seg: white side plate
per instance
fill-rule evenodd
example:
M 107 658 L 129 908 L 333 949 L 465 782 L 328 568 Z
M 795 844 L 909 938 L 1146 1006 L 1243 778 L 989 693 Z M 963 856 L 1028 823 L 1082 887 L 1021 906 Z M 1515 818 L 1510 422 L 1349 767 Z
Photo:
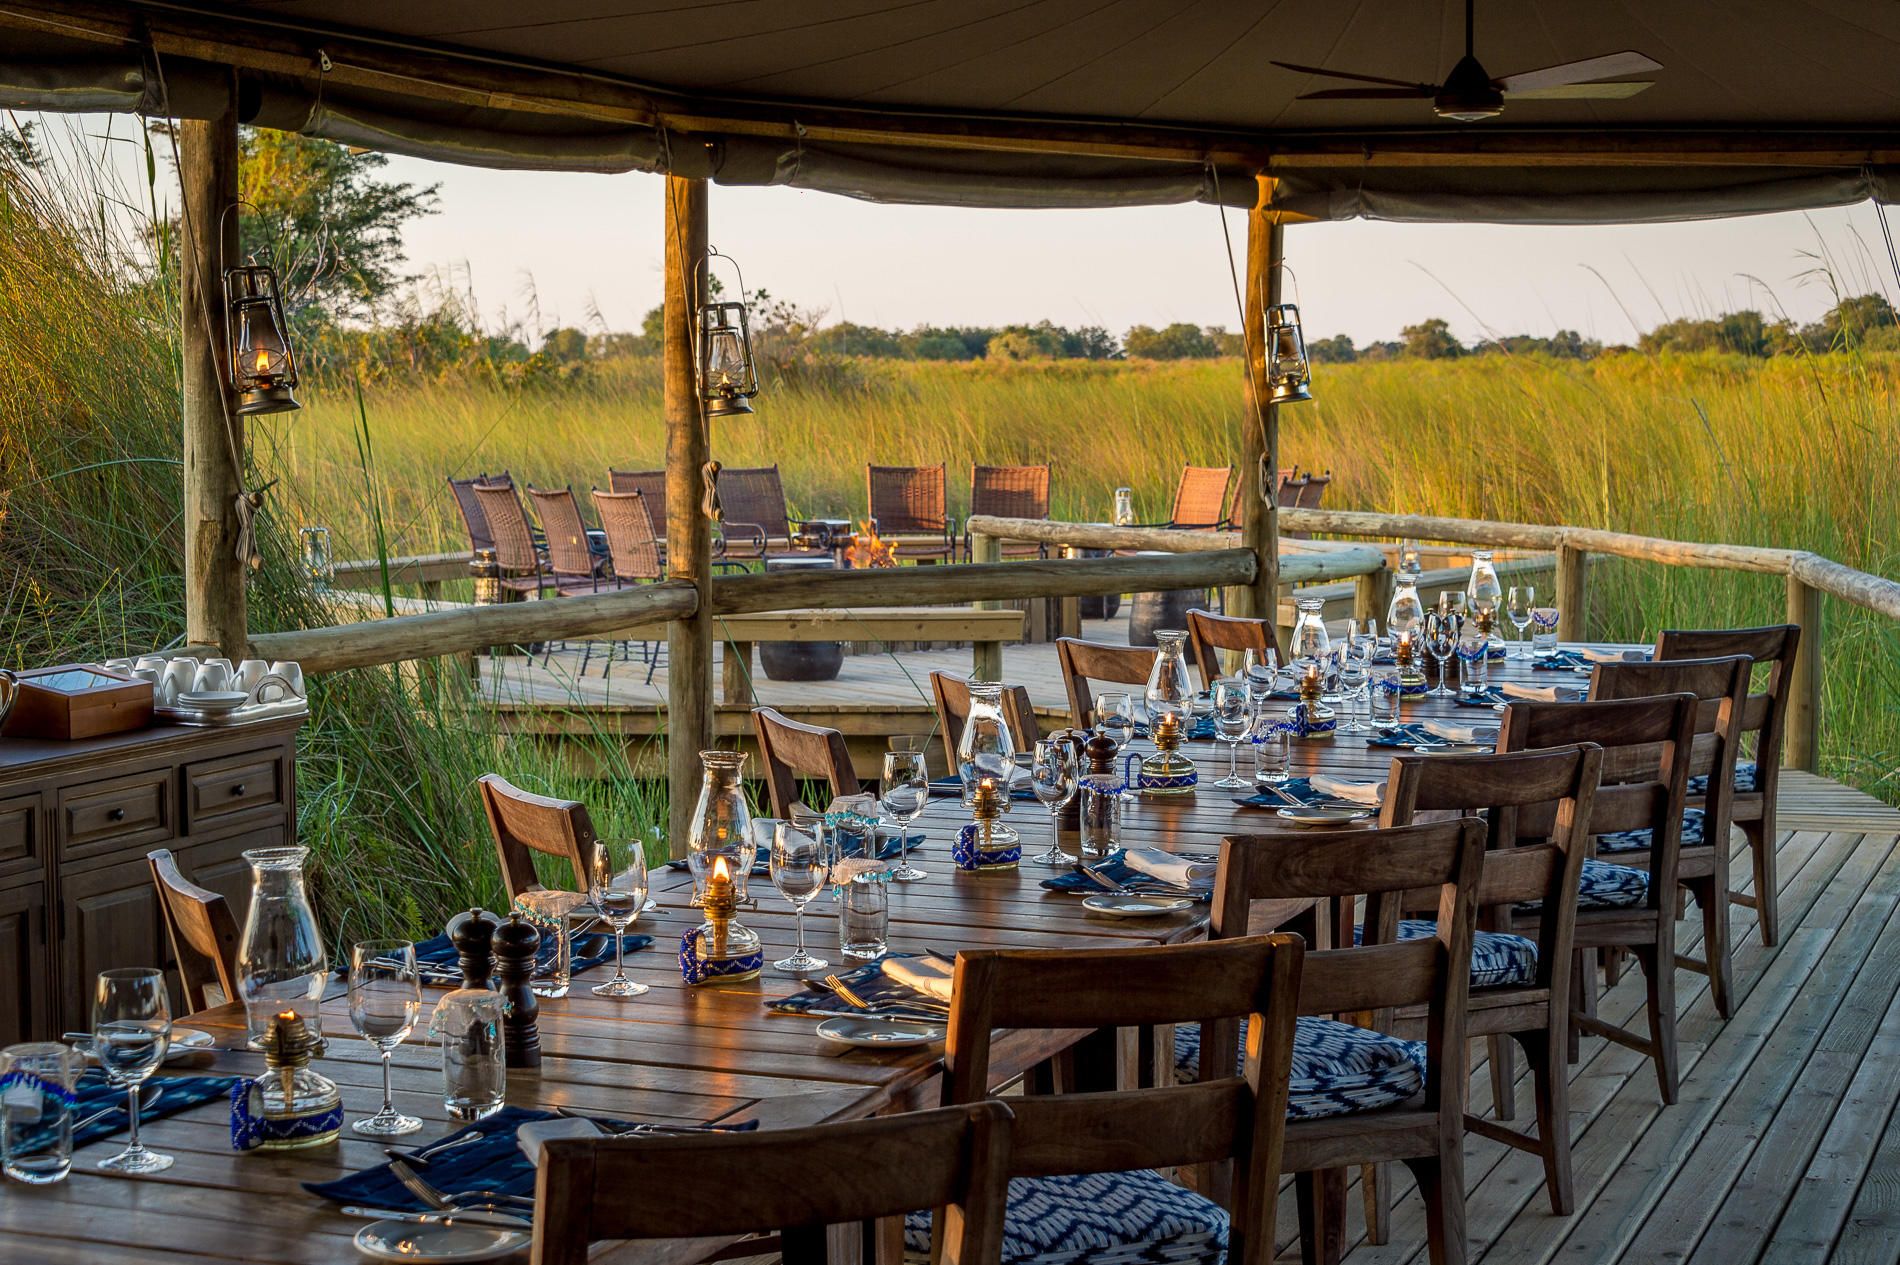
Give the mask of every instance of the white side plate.
M 885 1020 L 842 1016 L 828 1019 L 815 1029 L 821 1038 L 832 1043 L 857 1048 L 903 1048 L 919 1046 L 942 1040 L 946 1034 L 945 1027 L 909 1020 Z
M 492 1260 L 507 1256 L 527 1246 L 532 1238 L 529 1232 L 473 1225 L 422 1225 L 393 1221 L 378 1221 L 360 1229 L 353 1240 L 360 1253 L 375 1260 L 414 1262 L 471 1262 Z
M 1195 902 L 1185 898 L 1174 897 L 1104 893 L 1087 896 L 1082 903 L 1084 908 L 1106 916 L 1124 918 L 1138 918 L 1162 916 L 1181 912 L 1192 908 Z

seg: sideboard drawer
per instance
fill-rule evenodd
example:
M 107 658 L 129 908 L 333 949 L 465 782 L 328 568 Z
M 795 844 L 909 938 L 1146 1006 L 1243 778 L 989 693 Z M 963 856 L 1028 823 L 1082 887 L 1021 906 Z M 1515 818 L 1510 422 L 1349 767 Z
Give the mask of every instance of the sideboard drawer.
M 43 871 L 43 846 L 39 795 L 29 795 L 0 799 L 0 872 L 20 871 L 38 879 Z
M 190 764 L 185 767 L 185 801 L 187 829 L 195 835 L 205 824 L 239 813 L 280 805 L 285 801 L 285 763 L 274 751 Z
M 176 816 L 173 801 L 173 769 L 160 768 L 110 780 L 67 787 L 59 792 L 60 820 L 63 827 L 63 859 L 69 861 L 106 854 L 121 849 L 164 842 L 174 837 Z

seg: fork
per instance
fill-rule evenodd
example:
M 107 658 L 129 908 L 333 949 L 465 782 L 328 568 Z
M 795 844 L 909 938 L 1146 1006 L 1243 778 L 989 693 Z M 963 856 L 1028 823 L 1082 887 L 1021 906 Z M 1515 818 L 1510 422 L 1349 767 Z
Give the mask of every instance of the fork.
M 535 1208 L 533 1199 L 490 1190 L 471 1191 L 450 1195 L 426 1180 L 403 1158 L 391 1158 L 388 1166 L 391 1172 L 404 1187 L 430 1207 L 439 1211 L 467 1210 L 465 1204 L 506 1204 L 529 1209 Z
M 874 1008 L 859 995 L 842 982 L 836 974 L 831 974 L 824 977 L 824 984 L 842 1000 L 855 1009 L 862 1010 L 870 1010 Z
M 72 1127 L 74 1132 L 84 1129 L 116 1112 L 125 1110 L 125 1103 L 117 1103 L 111 1106 L 96 1111 L 76 1122 Z M 141 1092 L 140 1105 L 141 1114 L 153 1108 L 163 1096 L 164 1091 L 161 1085 L 153 1085 Z
M 426 1164 L 437 1155 L 464 1145 L 482 1140 L 486 1135 L 479 1132 L 471 1132 L 458 1137 L 415 1148 L 385 1147 L 385 1154 L 391 1159 L 401 1159 L 411 1164 Z

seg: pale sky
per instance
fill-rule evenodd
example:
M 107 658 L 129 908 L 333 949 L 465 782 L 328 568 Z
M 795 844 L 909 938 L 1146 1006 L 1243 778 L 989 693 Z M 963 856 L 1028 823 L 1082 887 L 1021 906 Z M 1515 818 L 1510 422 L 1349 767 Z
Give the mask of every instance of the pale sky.
M 1834 301 L 1816 263 L 1824 255 L 1846 294 L 1876 290 L 1900 300 L 1871 203 L 1848 208 L 1668 225 L 1541 228 L 1353 222 L 1289 227 L 1288 256 L 1309 337 L 1345 332 L 1361 343 L 1395 337 L 1402 326 L 1442 315 L 1467 342 L 1491 332 L 1547 334 L 1564 327 L 1606 342 L 1622 342 L 1664 319 L 1750 307 L 1812 321 Z M 1201 204 L 1111 211 L 994 211 L 880 205 L 788 188 L 715 188 L 711 192 L 711 242 L 743 265 L 747 286 L 857 322 L 905 328 L 918 324 L 1000 324 L 1046 318 L 1065 325 L 1101 324 L 1119 337 L 1132 324 L 1239 324 L 1218 210 Z M 385 172 L 392 178 L 441 185 L 441 213 L 413 224 L 406 236 L 411 268 L 471 289 L 488 317 L 523 316 L 538 302 L 540 331 L 562 324 L 630 330 L 660 297 L 661 179 L 639 174 L 607 176 L 488 171 L 394 157 Z M 114 150 L 133 188 L 143 184 L 142 159 L 131 145 L 103 146 L 104 117 L 83 116 L 91 151 Z M 1237 256 L 1244 258 L 1245 213 L 1229 211 L 1225 221 Z

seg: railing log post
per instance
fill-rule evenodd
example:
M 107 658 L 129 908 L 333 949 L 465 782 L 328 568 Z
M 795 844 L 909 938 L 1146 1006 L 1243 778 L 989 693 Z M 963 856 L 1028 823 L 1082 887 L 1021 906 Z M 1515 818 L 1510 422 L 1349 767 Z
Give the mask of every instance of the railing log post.
M 1363 627 L 1370 620 L 1383 621 L 1390 607 L 1395 585 L 1395 574 L 1389 566 L 1381 566 L 1378 570 L 1356 577 L 1354 585 L 1353 618 Z
M 1588 559 L 1585 551 L 1570 544 L 1567 535 L 1557 545 L 1555 567 L 1556 602 L 1559 613 L 1558 635 L 1560 640 L 1574 642 L 1588 640 L 1588 616 L 1586 579 Z
M 1001 681 L 1003 671 L 1001 642 L 973 642 L 972 679 L 990 681 Z M 972 563 L 1000 563 L 1002 558 L 1001 539 L 987 534 L 973 532 L 971 536 L 970 553 Z M 975 603 L 978 609 L 1000 609 L 1003 604 L 997 601 L 983 600 Z
M 1821 592 L 1791 573 L 1786 580 L 1787 620 L 1802 627 L 1801 638 L 1792 671 L 1783 755 L 1783 766 L 1814 772 L 1819 770 L 1819 731 L 1821 712 L 1821 672 L 1823 637 Z
M 668 691 L 667 736 L 671 855 L 685 857 L 701 771 L 699 752 L 713 743 L 713 649 L 711 609 L 711 529 L 702 474 L 710 458 L 708 435 L 697 390 L 694 330 L 705 282 L 701 267 L 708 241 L 708 187 L 706 181 L 667 176 L 664 211 L 663 391 L 666 438 L 668 576 L 694 584 L 700 597 L 694 614 L 668 623 Z

